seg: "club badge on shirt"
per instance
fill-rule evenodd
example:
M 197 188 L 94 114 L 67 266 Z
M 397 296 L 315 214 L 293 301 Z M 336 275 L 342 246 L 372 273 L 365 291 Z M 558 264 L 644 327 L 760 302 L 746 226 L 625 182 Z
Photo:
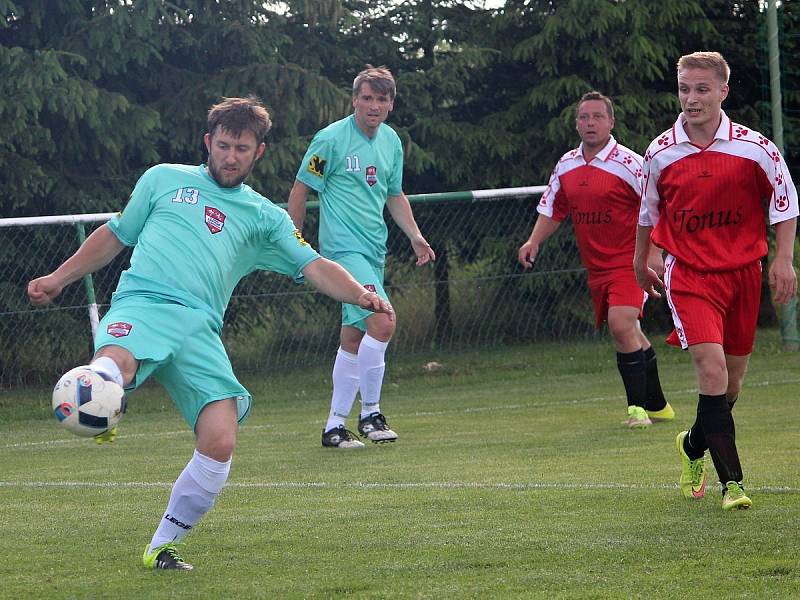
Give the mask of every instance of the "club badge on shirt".
M 213 234 L 219 233 L 223 229 L 226 217 L 224 213 L 214 207 L 206 206 L 205 209 L 205 223 L 210 232 Z
M 116 338 L 125 337 L 129 335 L 133 327 L 131 324 L 123 322 L 117 322 L 107 325 L 107 333 L 112 336 Z
M 367 184 L 371 187 L 378 182 L 377 171 L 377 166 L 368 166 L 365 170 L 365 176 Z

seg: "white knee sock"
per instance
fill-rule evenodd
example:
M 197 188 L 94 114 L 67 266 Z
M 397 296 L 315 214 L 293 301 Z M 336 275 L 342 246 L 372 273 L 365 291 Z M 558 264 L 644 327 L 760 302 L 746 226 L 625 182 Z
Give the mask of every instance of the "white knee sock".
M 193 456 L 174 484 L 166 511 L 151 541 L 150 549 L 152 549 L 169 542 L 178 542 L 193 528 L 203 515 L 209 511 L 226 482 L 232 461 L 220 462 L 206 456 L 195 450 Z
M 107 376 L 116 383 L 121 386 L 123 386 L 123 377 L 119 368 L 115 361 L 109 357 L 103 356 L 95 359 L 90 363 L 89 367 L 98 374 Z
M 359 386 L 358 356 L 344 350 L 340 347 L 337 352 L 332 374 L 333 388 L 330 413 L 325 427 L 326 431 L 344 424 L 352 408 Z
M 382 342 L 366 334 L 363 338 L 359 347 L 358 356 L 358 362 L 361 398 L 362 402 L 361 413 L 362 418 L 374 412 L 380 412 L 380 398 L 385 368 L 384 356 L 389 342 Z

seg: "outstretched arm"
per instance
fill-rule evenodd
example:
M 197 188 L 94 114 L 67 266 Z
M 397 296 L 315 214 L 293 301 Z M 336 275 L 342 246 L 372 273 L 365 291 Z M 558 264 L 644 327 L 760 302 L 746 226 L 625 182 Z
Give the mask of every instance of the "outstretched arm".
M 406 195 L 402 192 L 397 196 L 389 196 L 387 200 L 387 207 L 393 219 L 409 239 L 417 259 L 416 264 L 420 266 L 436 260 L 435 253 L 421 233 L 414 218 L 410 203 Z
M 527 269 L 532 267 L 539 252 L 541 244 L 549 238 L 560 226 L 560 221 L 557 221 L 543 214 L 539 214 L 529 239 L 518 249 L 518 260 L 523 267 Z
M 59 295 L 65 286 L 105 266 L 123 250 L 124 246 L 108 227 L 104 224 L 95 230 L 72 256 L 50 274 L 33 280 L 28 285 L 28 294 L 32 303 L 36 305 L 45 305 Z
M 302 232 L 302 228 L 306 213 L 306 204 L 309 187 L 296 179 L 288 197 L 287 210 L 294 224 L 298 231 Z
M 349 272 L 336 263 L 324 258 L 320 258 L 308 264 L 303 270 L 304 277 L 318 290 L 324 294 L 338 301 L 359 306 L 372 312 L 388 314 L 390 320 L 394 320 L 394 312 L 391 305 L 377 294 L 369 291 L 356 281 Z

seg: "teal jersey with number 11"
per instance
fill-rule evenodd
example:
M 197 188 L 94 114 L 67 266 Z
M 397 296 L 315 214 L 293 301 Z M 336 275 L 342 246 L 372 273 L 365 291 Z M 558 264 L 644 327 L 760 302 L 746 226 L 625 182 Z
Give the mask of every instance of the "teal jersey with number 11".
M 383 213 L 387 197 L 400 195 L 402 190 L 403 154 L 399 137 L 391 127 L 382 123 L 373 138 L 368 138 L 358 127 L 354 117 L 351 115 L 320 130 L 310 144 L 296 177 L 299 181 L 317 192 L 320 198 L 320 217 L 319 240 L 321 253 L 330 259 L 347 252 L 358 252 L 378 266 L 383 265 L 386 252 L 387 229 Z

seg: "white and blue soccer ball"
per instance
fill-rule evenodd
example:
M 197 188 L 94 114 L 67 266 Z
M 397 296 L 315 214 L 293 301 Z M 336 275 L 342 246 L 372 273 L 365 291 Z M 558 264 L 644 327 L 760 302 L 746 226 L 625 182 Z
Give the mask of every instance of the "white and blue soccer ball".
M 54 415 L 61 425 L 78 436 L 89 437 L 101 434 L 115 426 L 121 419 L 126 409 L 126 398 L 123 388 L 113 381 L 107 379 L 86 366 L 81 366 L 73 369 L 62 376 L 53 390 L 52 405 Z

